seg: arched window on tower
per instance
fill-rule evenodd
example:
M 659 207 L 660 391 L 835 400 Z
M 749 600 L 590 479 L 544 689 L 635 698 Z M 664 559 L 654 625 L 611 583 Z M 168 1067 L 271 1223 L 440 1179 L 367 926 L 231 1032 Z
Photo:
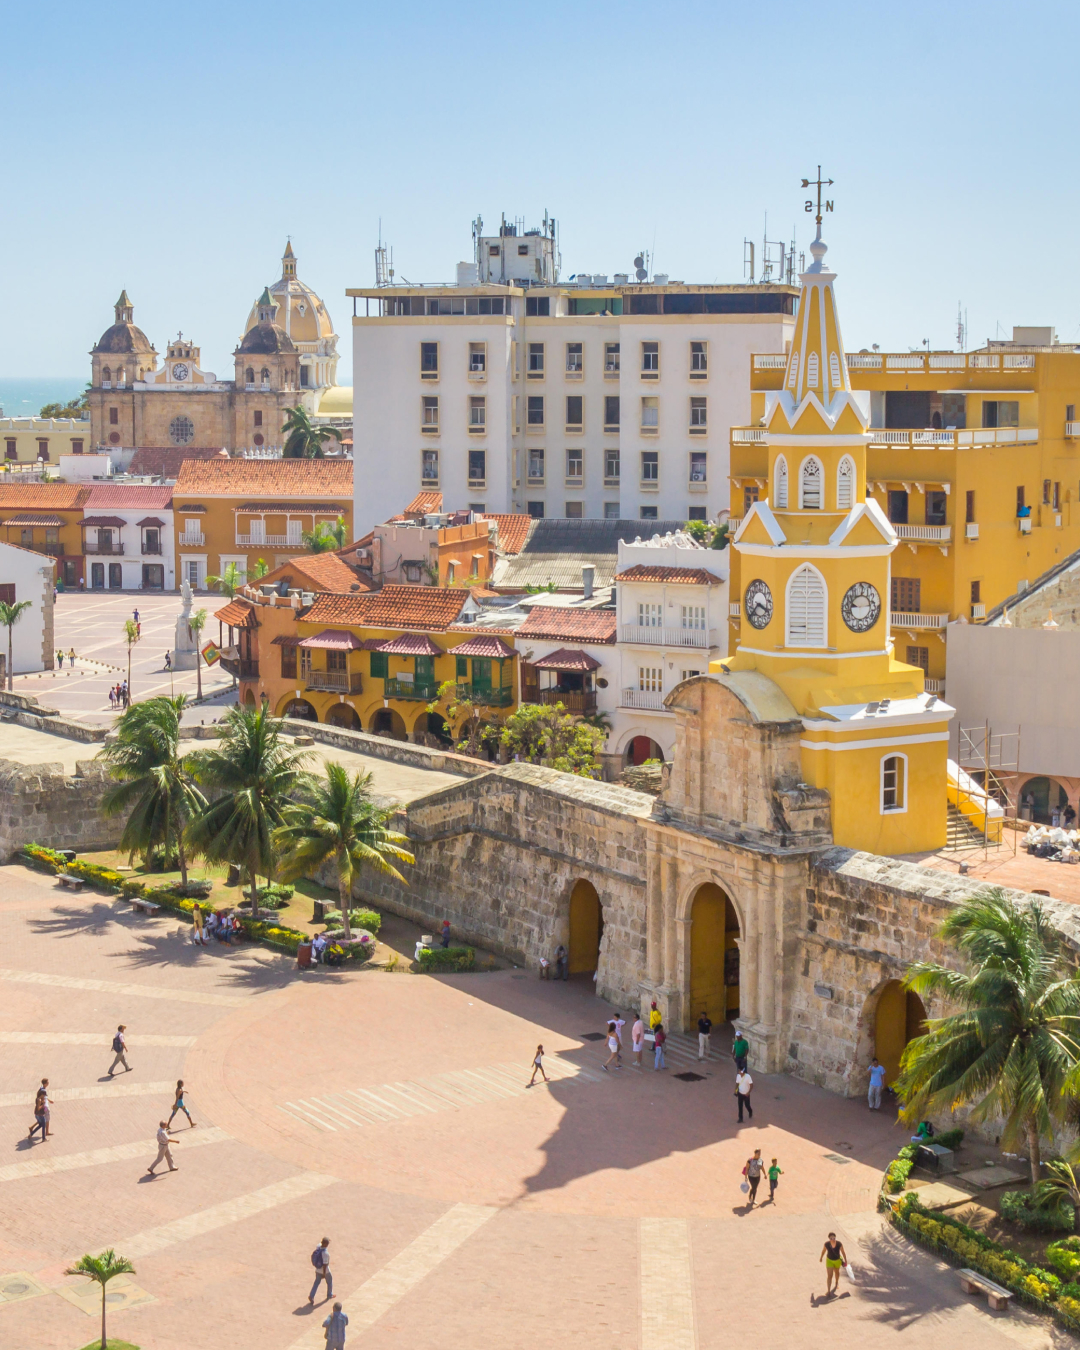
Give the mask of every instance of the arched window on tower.
M 111 388 L 112 377 L 111 368 L 107 366 L 102 368 L 102 385 L 106 388 Z
M 264 387 L 268 387 L 270 382 L 270 374 L 269 369 L 264 367 L 261 372 L 261 381 Z
M 253 368 L 248 367 L 245 376 L 246 385 L 253 386 L 255 382 L 255 377 Z
M 786 623 L 786 646 L 824 648 L 827 644 L 827 588 L 821 573 L 810 564 L 804 564 L 793 573 L 788 583 L 785 607 Z
M 808 355 L 807 368 L 807 374 L 806 379 L 808 388 L 817 389 L 819 382 L 819 359 L 817 351 L 813 351 Z
M 800 470 L 799 507 L 804 510 L 821 509 L 822 503 L 822 479 L 823 473 L 821 461 L 810 455 L 802 463 Z
M 881 761 L 880 810 L 882 814 L 901 813 L 907 810 L 906 792 L 907 784 L 907 755 L 895 754 L 883 757 Z
M 790 389 L 796 387 L 798 380 L 800 353 L 796 350 L 792 355 L 790 363 L 790 367 L 787 382 Z
M 777 457 L 774 467 L 774 500 L 776 509 L 788 509 L 788 472 L 786 458 L 782 455 Z
M 849 511 L 854 504 L 855 481 L 856 476 L 854 463 L 850 456 L 845 456 L 841 459 L 837 472 L 837 509 L 843 511 Z
M 838 389 L 842 388 L 842 383 L 841 368 L 838 354 L 835 350 L 830 353 L 830 372 L 832 385 L 834 389 Z
M 117 372 L 116 382 L 118 388 L 123 388 L 126 384 L 126 370 L 122 367 Z

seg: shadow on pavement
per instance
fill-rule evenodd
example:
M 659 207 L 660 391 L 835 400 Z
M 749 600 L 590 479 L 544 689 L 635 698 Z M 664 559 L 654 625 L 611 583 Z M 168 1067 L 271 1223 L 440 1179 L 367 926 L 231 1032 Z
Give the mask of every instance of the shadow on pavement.
M 30 917 L 27 922 L 34 933 L 43 936 L 68 937 L 102 933 L 108 925 L 120 919 L 114 900 L 91 895 L 93 902 L 89 907 L 72 908 L 59 906 L 46 918 Z M 59 895 L 66 893 L 58 885 L 55 892 Z

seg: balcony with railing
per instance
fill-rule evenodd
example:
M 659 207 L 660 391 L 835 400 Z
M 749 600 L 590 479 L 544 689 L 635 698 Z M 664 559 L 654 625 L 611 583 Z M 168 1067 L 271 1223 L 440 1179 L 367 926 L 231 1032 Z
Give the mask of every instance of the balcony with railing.
M 948 613 L 937 614 L 891 611 L 890 616 L 890 626 L 908 630 L 935 630 L 944 629 L 949 621 Z
M 235 678 L 242 679 L 257 679 L 259 675 L 259 661 L 255 660 L 227 657 L 222 655 L 220 659 L 220 666 L 229 674 Z
M 892 448 L 957 450 L 1006 445 L 1032 444 L 1038 441 L 1038 428 L 994 427 L 963 429 L 897 429 L 869 428 L 871 448 L 888 447 Z M 767 433 L 766 428 L 759 426 L 731 427 L 730 446 L 765 445 Z
M 729 602 L 729 617 L 735 619 L 741 619 L 741 602 L 737 601 Z
M 189 531 L 179 535 L 177 540 L 179 548 L 190 547 L 200 547 L 205 545 L 205 536 L 203 532 L 195 532 Z
M 88 555 L 119 556 L 124 554 L 124 546 L 122 542 L 114 540 L 95 540 L 87 538 L 84 542 L 84 553 Z
M 22 543 L 19 547 L 54 557 L 63 557 L 65 552 L 63 544 L 58 542 L 36 542 L 32 543 Z
M 362 692 L 362 677 L 359 672 L 337 671 L 317 671 L 313 670 L 304 675 L 307 690 L 358 694 Z
M 466 698 L 479 705 L 490 707 L 507 707 L 514 701 L 514 690 L 510 687 L 484 687 L 462 682 L 456 685 L 456 696 L 460 698 Z
M 940 545 L 950 543 L 952 538 L 952 527 L 947 525 L 917 524 L 904 524 L 894 523 L 892 527 L 901 541 L 930 543 Z
M 594 689 L 589 691 L 573 690 L 560 690 L 555 688 L 528 690 L 526 694 L 527 701 L 538 703 L 547 706 L 562 704 L 567 712 L 586 715 L 597 712 L 597 693 Z
M 705 649 L 716 645 L 716 630 L 712 629 L 630 625 L 622 625 L 621 641 L 638 645 L 661 646 Z
M 287 547 L 304 548 L 303 538 L 298 534 L 271 534 L 267 533 L 259 535 L 237 533 L 235 537 L 236 546 L 248 548 L 261 547 Z
M 628 688 L 621 691 L 620 706 L 634 709 L 654 711 L 665 711 L 663 704 L 665 694 L 661 691 Z
M 427 701 L 433 701 L 438 695 L 439 683 L 423 684 L 412 681 L 407 681 L 397 677 L 386 677 L 383 682 L 384 697 L 408 700 Z
M 976 371 L 1002 371 L 1035 370 L 1035 353 L 1029 352 L 986 353 L 918 352 L 891 353 L 879 352 L 850 352 L 846 354 L 847 370 L 897 371 L 928 374 L 969 370 Z M 777 353 L 762 353 L 753 355 L 753 369 L 757 371 L 786 369 L 788 355 Z

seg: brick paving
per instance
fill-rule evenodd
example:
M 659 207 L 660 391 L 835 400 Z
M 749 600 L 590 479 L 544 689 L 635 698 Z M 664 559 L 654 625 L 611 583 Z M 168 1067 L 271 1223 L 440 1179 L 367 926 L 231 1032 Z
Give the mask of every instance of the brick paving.
M 517 970 L 437 978 L 370 971 L 305 971 L 261 948 L 195 950 L 177 917 L 138 918 L 109 896 L 59 894 L 51 877 L 0 867 L 4 1088 L 0 1110 L 0 1345 L 64 1350 L 91 1340 L 96 1326 L 82 1283 L 62 1274 L 74 1256 L 110 1245 L 133 1257 L 137 1273 L 117 1289 L 111 1331 L 149 1350 L 318 1350 L 327 1303 L 308 1309 L 311 1248 L 329 1235 L 334 1288 L 350 1317 L 349 1350 L 445 1345 L 514 1350 L 558 1337 L 587 1350 L 718 1350 L 731 1344 L 886 1347 L 900 1335 L 915 1350 L 976 1341 L 985 1350 L 1049 1350 L 1063 1338 L 1021 1308 L 1002 1316 L 960 1293 L 955 1273 L 897 1238 L 873 1211 L 878 1180 L 903 1135 L 886 1117 L 792 1079 L 756 1074 L 754 1123 L 737 1125 L 730 1060 L 720 1031 L 704 1067 L 690 1038 L 672 1037 L 671 1069 L 600 1073 L 605 1046 L 582 1036 L 603 1029 L 609 1010 L 586 979 L 554 984 Z M 176 1078 L 183 1076 L 196 1129 L 177 1128 L 174 1173 L 147 1177 L 156 1122 L 169 1112 Z M 785 1169 L 775 1203 L 747 1211 L 740 1169 L 755 1146 Z M 830 1227 L 844 1239 L 859 1276 L 827 1304 L 818 1252 Z M 44 1073 L 57 1091 L 49 1143 L 26 1143 L 34 1087 Z M 359 1124 L 331 1131 L 284 1107 L 306 1101 L 350 1112 Z M 128 1023 L 132 1072 L 107 1081 L 112 1028 Z M 523 1089 L 538 1040 L 561 1075 L 541 1090 Z M 679 1081 L 684 1066 L 702 1077 Z
M 980 850 L 959 852 L 944 851 L 928 854 L 907 855 L 903 860 L 957 875 L 961 861 L 967 865 L 968 875 L 993 885 L 1029 892 L 1037 890 L 1046 890 L 1053 899 L 1080 905 L 1080 865 L 1065 864 L 1031 855 L 1021 848 L 1018 837 L 1014 853 L 1011 832 L 1006 832 L 1006 841 L 1001 847 L 987 851 Z

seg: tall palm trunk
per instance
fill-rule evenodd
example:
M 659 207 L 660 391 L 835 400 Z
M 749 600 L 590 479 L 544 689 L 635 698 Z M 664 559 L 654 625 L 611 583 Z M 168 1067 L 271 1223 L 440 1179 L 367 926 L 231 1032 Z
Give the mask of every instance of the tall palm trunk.
M 177 841 L 178 862 L 181 875 L 182 885 L 186 891 L 188 883 L 188 867 L 184 843 L 182 822 L 178 822 Z
M 107 1350 L 106 1325 L 106 1284 L 102 1283 L 101 1287 L 102 1293 L 102 1319 L 101 1342 L 101 1350 Z
M 201 672 L 201 653 L 196 643 L 197 686 L 197 697 L 200 701 L 202 697 Z M 201 633 L 200 638 L 201 641 Z
M 342 850 L 338 850 L 336 861 L 337 867 L 339 898 L 339 905 L 342 915 L 345 941 L 351 940 L 351 930 L 349 912 L 351 905 L 351 888 L 346 880 L 346 860 L 343 854 Z
M 1040 1180 L 1041 1162 L 1040 1138 L 1038 1127 L 1033 1121 L 1029 1121 L 1027 1129 L 1030 1157 L 1032 1189 L 1033 1194 Z
M 7 681 L 7 687 L 9 692 L 13 692 L 13 625 L 9 624 L 8 629 Z

